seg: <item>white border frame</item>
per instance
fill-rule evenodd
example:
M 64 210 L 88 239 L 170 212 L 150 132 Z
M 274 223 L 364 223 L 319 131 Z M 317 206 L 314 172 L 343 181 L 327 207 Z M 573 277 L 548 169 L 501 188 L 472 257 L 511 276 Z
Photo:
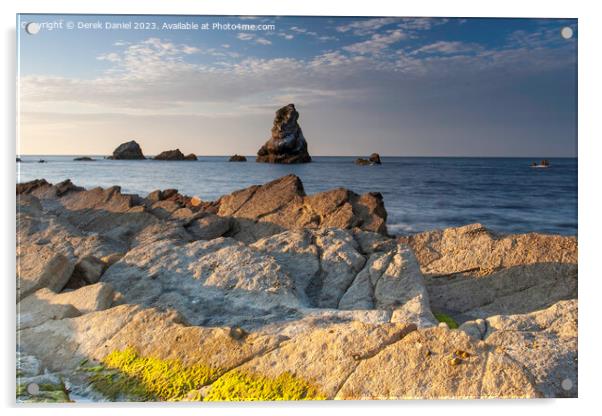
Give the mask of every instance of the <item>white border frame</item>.
M 422 412 L 439 414 L 458 411 L 464 414 L 495 415 L 526 411 L 553 414 L 578 413 L 598 406 L 595 400 L 599 397 L 600 351 L 599 297 L 602 293 L 597 260 L 600 244 L 597 240 L 601 233 L 599 209 L 602 204 L 600 193 L 600 140 L 602 136 L 600 126 L 600 76 L 602 72 L 599 41 L 602 37 L 602 18 L 595 1 L 584 2 L 549 0 L 542 2 L 528 2 L 524 0 L 509 0 L 494 2 L 463 0 L 429 0 L 406 2 L 371 0 L 367 2 L 303 0 L 298 2 L 277 0 L 230 0 L 226 1 L 190 0 L 90 0 L 76 2 L 71 0 L 4 0 L 0 2 L 3 39 L 2 72 L 3 89 L 2 106 L 3 147 L 1 220 L 2 238 L 3 291 L 3 321 L 5 333 L 3 339 L 1 376 L 3 405 L 10 408 L 9 412 L 28 414 L 42 411 L 57 412 L 57 408 L 14 407 L 15 376 L 14 284 L 11 276 L 15 269 L 14 195 L 15 163 L 15 17 L 16 13 L 180 14 L 285 15 L 390 16 L 489 17 L 563 17 L 578 18 L 579 59 L 578 158 L 580 271 L 579 296 L 580 315 L 579 330 L 579 399 L 533 400 L 360 402 L 282 403 L 211 404 L 166 406 L 162 404 L 138 405 L 111 405 L 110 409 L 127 408 L 128 413 L 152 415 L 165 411 L 192 414 L 220 414 L 236 412 L 265 415 L 300 414 L 330 414 L 334 412 L 361 414 L 374 410 L 380 413 Z M 108 409 L 99 404 L 85 409 L 93 414 L 105 415 Z M 72 406 L 59 411 L 65 414 L 80 414 L 84 408 Z

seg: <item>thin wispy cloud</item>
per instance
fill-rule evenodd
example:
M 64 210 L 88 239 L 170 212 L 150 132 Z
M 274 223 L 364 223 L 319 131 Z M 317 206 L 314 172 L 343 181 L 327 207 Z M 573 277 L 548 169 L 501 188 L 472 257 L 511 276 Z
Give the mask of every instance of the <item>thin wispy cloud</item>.
M 398 29 L 387 32 L 384 34 L 373 34 L 369 40 L 359 42 L 343 47 L 344 50 L 350 52 L 364 55 L 365 54 L 378 54 L 393 44 L 399 41 L 407 38 L 407 34 Z

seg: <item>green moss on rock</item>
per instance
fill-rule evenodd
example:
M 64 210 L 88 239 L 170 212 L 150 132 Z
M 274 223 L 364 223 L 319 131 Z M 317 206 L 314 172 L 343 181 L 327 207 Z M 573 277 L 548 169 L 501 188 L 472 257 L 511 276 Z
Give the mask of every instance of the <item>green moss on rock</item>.
M 71 402 L 67 389 L 63 382 L 58 383 L 42 383 L 37 385 L 36 394 L 30 394 L 28 390 L 28 384 L 24 383 L 18 384 L 16 391 L 17 401 L 28 403 L 60 403 Z
M 450 329 L 457 329 L 458 327 L 458 323 L 450 316 L 446 314 L 442 313 L 434 312 L 434 315 L 439 322 L 443 322 L 447 324 L 448 325 Z

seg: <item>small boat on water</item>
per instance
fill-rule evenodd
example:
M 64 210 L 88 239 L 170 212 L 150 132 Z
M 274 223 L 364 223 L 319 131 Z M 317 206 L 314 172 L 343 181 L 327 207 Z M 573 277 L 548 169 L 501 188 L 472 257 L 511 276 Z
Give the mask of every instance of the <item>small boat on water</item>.
M 549 160 L 545 159 L 546 160 L 542 160 L 539 164 L 536 162 L 532 162 L 532 163 L 530 166 L 530 167 L 535 168 L 548 168 L 550 167 L 550 163 Z

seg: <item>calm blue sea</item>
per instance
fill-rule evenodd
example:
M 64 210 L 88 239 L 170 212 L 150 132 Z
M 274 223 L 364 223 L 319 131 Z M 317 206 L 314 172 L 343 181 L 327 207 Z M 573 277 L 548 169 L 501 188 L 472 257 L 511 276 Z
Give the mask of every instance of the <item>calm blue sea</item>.
M 116 161 L 100 159 L 94 162 L 74 162 L 72 156 L 24 156 L 17 166 L 17 181 L 23 182 L 42 177 L 53 183 L 69 178 L 77 185 L 87 187 L 121 185 L 123 192 L 144 194 L 156 189 L 176 188 L 183 194 L 198 196 L 205 200 L 213 200 L 224 194 L 255 184 L 261 184 L 290 173 L 296 174 L 302 179 L 307 194 L 344 186 L 358 193 L 377 191 L 383 194 L 388 215 L 388 226 L 391 233 L 402 234 L 479 222 L 497 232 L 514 233 L 530 231 L 577 235 L 577 158 L 553 158 L 549 169 L 535 169 L 528 167 L 532 159 L 516 158 L 438 158 L 384 157 L 382 166 L 355 166 L 353 157 L 314 157 L 314 163 L 299 165 L 276 165 L 255 163 L 252 156 L 247 163 L 229 163 L 226 157 L 202 157 L 198 162 L 136 161 Z M 36 163 L 41 157 L 48 163 Z

